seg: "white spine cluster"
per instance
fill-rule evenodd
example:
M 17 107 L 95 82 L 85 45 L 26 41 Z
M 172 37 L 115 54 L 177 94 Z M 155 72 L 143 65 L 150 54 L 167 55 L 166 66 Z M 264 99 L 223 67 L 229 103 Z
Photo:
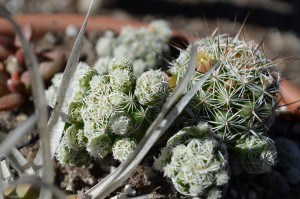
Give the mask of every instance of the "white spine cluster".
M 165 100 L 168 95 L 168 81 L 165 73 L 159 70 L 149 70 L 141 75 L 137 80 L 136 86 L 135 93 L 134 93 L 138 100 L 142 105 L 153 106 L 154 106 L 161 103 Z
M 153 162 L 156 169 L 163 171 L 165 176 L 169 177 L 172 181 L 176 189 L 182 194 L 192 196 L 203 196 L 216 199 L 221 197 L 221 187 L 228 183 L 229 178 L 228 173 L 228 166 L 227 153 L 225 145 L 214 137 L 214 136 L 211 132 L 210 127 L 204 123 L 200 123 L 199 126 L 187 127 L 183 129 L 170 138 L 166 147 L 162 149 L 160 156 Z
M 112 152 L 114 159 L 118 160 L 121 162 L 127 159 L 128 156 L 134 151 L 137 146 L 137 142 L 133 139 L 127 138 L 122 138 L 120 139 L 115 141 L 115 142 L 112 147 Z
M 123 135 L 128 135 L 133 129 L 133 122 L 131 117 L 125 113 L 123 112 L 116 112 L 110 119 L 109 124 L 109 128 L 111 132 L 115 134 L 125 136 Z
M 101 159 L 108 155 L 111 151 L 112 142 L 110 138 L 107 134 L 103 133 L 100 134 L 95 136 L 88 139 L 87 150 L 91 156 L 97 158 L 101 158 Z

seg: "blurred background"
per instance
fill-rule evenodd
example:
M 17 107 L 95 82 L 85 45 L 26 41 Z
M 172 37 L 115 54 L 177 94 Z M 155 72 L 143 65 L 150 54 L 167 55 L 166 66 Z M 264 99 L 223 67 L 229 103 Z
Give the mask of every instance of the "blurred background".
M 265 52 L 270 59 L 290 58 L 286 61 L 277 67 L 282 72 L 283 76 L 300 85 L 300 62 L 298 61 L 300 57 L 300 1 L 296 0 L 96 0 L 93 9 L 93 15 L 102 15 L 122 19 L 131 19 L 145 22 L 149 22 L 155 19 L 163 19 L 169 22 L 172 28 L 200 38 L 210 34 L 215 28 L 219 28 L 220 33 L 237 33 L 241 25 L 249 12 L 249 15 L 243 32 L 243 36 L 247 40 L 254 40 L 257 44 L 263 40 Z M 85 13 L 88 7 L 90 0 L 0 0 L 13 14 L 35 13 Z

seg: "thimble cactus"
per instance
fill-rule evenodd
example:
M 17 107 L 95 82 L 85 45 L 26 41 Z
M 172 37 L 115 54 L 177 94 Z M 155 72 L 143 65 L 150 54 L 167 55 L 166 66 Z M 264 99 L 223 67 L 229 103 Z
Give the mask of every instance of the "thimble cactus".
M 151 70 L 142 74 L 137 80 L 137 85 L 135 90 L 135 94 L 138 100 L 142 105 L 155 106 L 155 104 L 157 104 L 162 103 L 168 94 L 168 85 L 167 78 L 164 72 L 163 72 L 159 70 Z
M 169 139 L 165 148 L 163 148 L 159 157 L 155 159 L 154 166 L 157 170 L 163 171 L 165 176 L 169 177 L 172 181 L 176 189 L 182 194 L 192 196 L 204 196 L 208 198 L 217 199 L 221 197 L 221 187 L 227 183 L 229 179 L 228 170 L 227 150 L 225 145 L 217 138 L 213 135 L 209 126 L 205 123 L 200 123 L 198 126 L 186 127 L 181 130 Z
M 57 152 L 57 158 L 62 164 L 77 165 L 85 161 L 74 162 L 72 155 L 77 155 L 83 151 L 77 151 L 83 148 L 87 156 L 101 159 L 111 153 L 118 161 L 124 161 L 133 151 L 147 128 L 155 117 L 162 104 L 168 95 L 168 86 L 166 74 L 160 70 L 152 70 L 148 71 L 138 79 L 134 78 L 132 62 L 128 57 L 117 57 L 108 62 L 105 57 L 103 61 L 97 60 L 97 68 L 90 68 L 86 64 L 80 63 L 74 82 L 73 92 L 67 115 L 67 120 L 65 130 L 60 148 Z M 140 99 L 146 95 L 148 97 L 145 103 Z M 149 92 L 144 95 L 144 91 Z M 107 69 L 106 73 L 103 68 Z
M 128 57 L 134 61 L 132 63 L 133 67 L 133 73 L 135 77 L 139 76 L 144 72 L 150 69 L 156 69 L 162 67 L 165 63 L 165 59 L 170 56 L 170 51 L 169 47 L 167 43 L 171 36 L 171 30 L 166 22 L 160 20 L 150 23 L 147 28 L 142 28 L 136 29 L 129 27 L 124 27 L 119 36 L 115 37 L 112 32 L 107 32 L 104 37 L 101 37 L 98 41 L 96 45 L 96 51 L 99 57 L 107 57 L 124 56 Z M 100 70 L 105 71 L 103 68 Z

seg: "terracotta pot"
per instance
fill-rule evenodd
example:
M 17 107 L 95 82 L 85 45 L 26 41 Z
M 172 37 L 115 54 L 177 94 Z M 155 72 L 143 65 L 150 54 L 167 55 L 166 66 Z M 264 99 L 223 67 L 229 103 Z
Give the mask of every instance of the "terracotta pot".
M 84 15 L 70 14 L 26 14 L 24 15 L 17 15 L 13 17 L 19 25 L 24 28 L 25 26 L 25 36 L 29 38 L 36 39 L 40 38 L 48 32 L 52 31 L 64 33 L 69 25 L 72 25 L 80 29 L 85 17 Z M 132 20 L 123 20 L 100 16 L 94 16 L 89 18 L 87 27 L 85 31 L 90 32 L 94 31 L 103 32 L 109 30 L 113 31 L 118 34 L 124 26 L 130 26 L 135 28 L 146 27 L 148 24 Z M 21 75 L 21 77 L 9 82 L 8 86 L 11 92 L 18 93 L 18 90 L 22 90 L 22 93 L 27 93 L 30 86 L 30 77 L 27 71 Z M 9 40 L 3 37 L 5 36 L 10 37 L 15 37 L 15 32 L 10 24 L 4 19 L 0 18 L 0 43 L 6 47 L 13 46 L 11 45 L 4 45 Z M 46 82 L 48 80 L 57 72 L 62 71 L 61 67 L 53 67 L 53 64 L 60 66 L 62 59 L 61 59 L 56 63 L 51 62 L 45 63 L 41 63 L 41 74 Z M 7 93 L 7 90 L 1 90 L 0 100 L 4 101 L 8 99 L 13 100 L 17 100 L 9 103 L 5 103 L 0 107 L 0 111 L 10 109 L 21 106 L 24 100 L 14 97 L 1 96 Z M 174 30 L 170 43 L 176 44 L 180 47 L 184 47 L 188 42 L 187 36 L 180 32 Z M 5 82 L 0 82 L 0 86 L 5 86 Z M 7 51 L 7 55 L 5 58 L 10 54 L 7 49 L 3 49 Z M 16 39 L 15 44 L 21 43 Z M 19 54 L 17 52 L 15 56 L 20 57 Z M 64 53 L 60 53 L 62 58 Z M 8 107 L 4 106 L 8 104 Z
M 300 114 L 300 88 L 291 82 L 283 78 L 281 78 L 280 85 L 280 89 L 278 98 L 279 106 L 282 107 L 286 107 L 287 111 L 292 113 L 295 114 Z
M 13 17 L 20 26 L 24 26 L 28 24 L 32 25 L 35 37 L 39 37 L 43 36 L 46 32 L 52 31 L 65 32 L 66 28 L 70 25 L 80 28 L 85 17 L 84 15 L 70 14 L 27 14 L 23 15 L 17 15 Z M 129 25 L 135 28 L 144 27 L 148 24 L 132 20 L 123 20 L 109 17 L 99 16 L 93 16 L 89 18 L 88 23 L 86 29 L 87 32 L 94 31 L 102 31 L 111 30 L 117 33 L 119 33 L 123 27 Z M 1 18 L 0 21 L 0 34 L 3 34 L 9 36 L 13 35 L 15 31 L 7 21 Z M 187 42 L 188 35 L 174 30 L 173 33 L 173 37 L 182 41 Z

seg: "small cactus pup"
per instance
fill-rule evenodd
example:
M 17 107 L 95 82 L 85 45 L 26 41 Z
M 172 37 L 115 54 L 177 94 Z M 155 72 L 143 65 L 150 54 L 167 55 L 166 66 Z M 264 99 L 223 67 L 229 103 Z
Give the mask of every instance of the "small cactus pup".
M 120 161 L 124 161 L 134 150 L 140 140 L 160 109 L 168 94 L 168 85 L 167 76 L 162 70 L 150 70 L 144 73 L 138 78 L 133 77 L 133 69 L 132 60 L 126 57 L 116 57 L 112 59 L 103 58 L 95 63 L 94 69 L 83 63 L 79 63 L 75 76 L 73 92 L 70 102 L 62 140 L 56 154 L 58 161 L 63 164 L 67 165 L 76 166 L 85 163 L 88 158 L 95 158 L 102 159 L 112 153 L 113 157 Z M 53 102 L 55 98 L 59 83 L 55 82 L 48 90 L 49 102 Z
M 125 56 L 132 59 L 133 69 L 133 73 L 135 77 L 139 77 L 144 72 L 150 69 L 155 69 L 160 68 L 166 64 L 165 60 L 170 56 L 170 50 L 168 42 L 171 37 L 172 32 L 169 26 L 166 22 L 161 20 L 151 22 L 147 28 L 143 28 L 135 29 L 129 26 L 122 29 L 121 33 L 116 37 L 114 35 L 111 31 L 107 32 L 106 34 L 97 41 L 96 47 L 96 51 L 99 57 L 104 58 L 111 58 L 117 56 Z
M 195 41 L 195 45 L 197 48 L 197 55 L 195 67 L 195 72 L 191 82 L 190 87 L 207 71 L 216 63 L 219 65 L 212 75 L 204 84 L 184 110 L 179 120 L 183 126 L 188 125 L 193 125 L 200 121 L 207 121 L 212 127 L 213 132 L 224 140 L 226 144 L 233 148 L 239 149 L 244 143 L 249 141 L 249 147 L 242 147 L 251 154 L 251 144 L 258 145 L 265 149 L 275 150 L 272 142 L 267 141 L 267 132 L 274 119 L 274 111 L 276 108 L 280 74 L 275 70 L 275 66 L 273 62 L 266 58 L 264 54 L 254 42 L 248 42 L 241 40 L 237 37 L 232 37 L 228 35 L 219 35 L 215 36 L 214 34 L 206 38 Z M 169 71 L 171 77 L 169 81 L 169 87 L 174 88 L 182 77 L 187 68 L 190 58 L 190 46 L 186 50 L 182 50 L 178 58 L 172 62 Z M 267 162 L 263 161 L 266 165 L 273 164 L 274 160 L 272 158 Z M 246 165 L 243 158 L 237 157 L 242 165 Z M 252 161 L 257 161 L 255 157 L 259 156 L 257 153 Z M 259 150 L 254 153 L 262 152 L 265 150 Z M 276 152 L 271 152 L 270 157 L 272 156 Z M 263 171 L 257 170 L 258 174 Z M 264 172 L 270 170 L 265 168 Z M 244 158 L 249 158 L 249 154 Z M 250 171 L 246 167 L 245 170 Z M 255 172 L 255 169 L 250 172 Z
M 169 177 L 177 190 L 182 194 L 190 196 L 201 196 L 210 199 L 217 199 L 222 197 L 222 190 L 229 180 L 228 167 L 228 160 L 227 149 L 224 143 L 212 133 L 211 128 L 207 123 L 199 123 L 197 126 L 185 127 L 170 138 L 167 143 L 166 147 L 161 150 L 161 153 L 158 158 L 155 158 L 154 167 L 158 170 L 164 172 L 164 176 Z
M 276 148 L 273 141 L 269 138 L 264 136 L 259 136 L 251 135 L 244 138 L 238 139 L 234 145 L 233 152 L 234 155 L 240 163 L 243 168 L 249 173 L 252 174 L 257 174 L 261 173 L 270 172 L 272 167 L 274 164 L 277 157 L 277 153 Z

